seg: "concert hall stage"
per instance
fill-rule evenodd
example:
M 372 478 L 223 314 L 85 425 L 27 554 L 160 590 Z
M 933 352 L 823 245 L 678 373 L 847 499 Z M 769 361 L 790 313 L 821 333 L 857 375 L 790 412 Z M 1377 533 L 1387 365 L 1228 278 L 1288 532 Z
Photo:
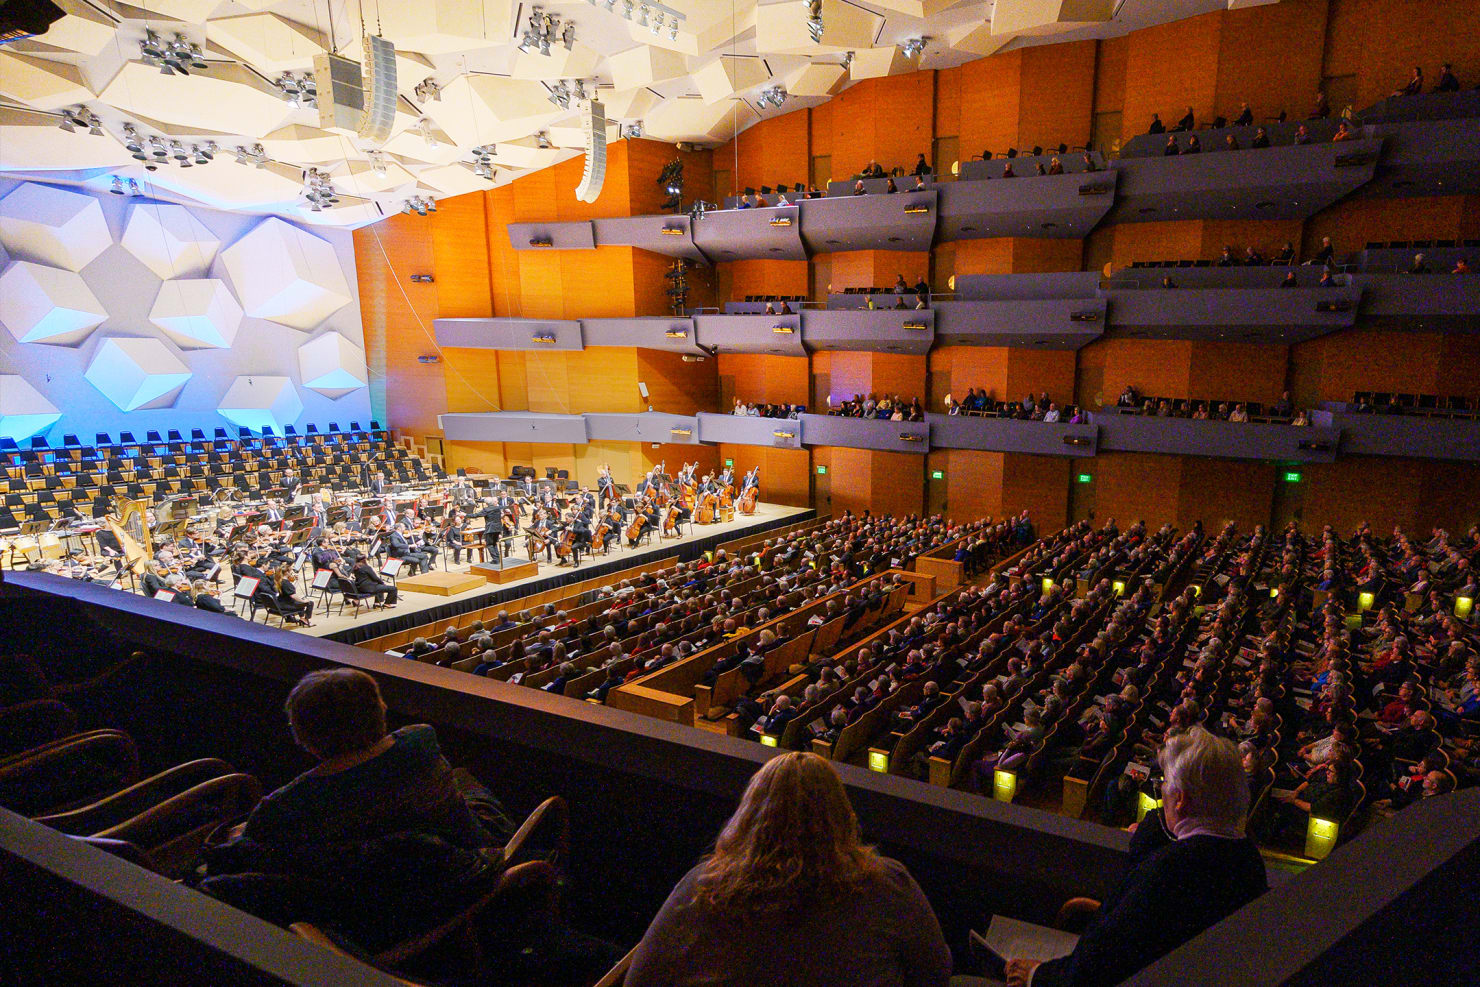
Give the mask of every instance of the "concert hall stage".
M 458 613 L 515 600 L 556 587 L 626 570 L 660 558 L 675 557 L 682 561 L 692 560 L 724 543 L 810 518 L 812 510 L 759 502 L 755 514 L 728 522 L 694 527 L 692 535 L 660 540 L 655 536 L 650 543 L 631 550 L 623 542 L 608 556 L 584 557 L 578 568 L 547 563 L 541 558 L 536 574 L 500 585 L 489 582 L 451 597 L 402 591 L 398 606 L 390 611 L 366 611 L 356 620 L 350 607 L 342 613 L 314 613 L 314 626 L 300 632 L 353 644 L 422 624 L 445 619 Z M 514 561 L 526 562 L 522 537 L 515 540 Z M 447 566 L 449 573 L 468 573 L 469 561 Z M 443 559 L 439 556 L 437 572 L 442 572 Z

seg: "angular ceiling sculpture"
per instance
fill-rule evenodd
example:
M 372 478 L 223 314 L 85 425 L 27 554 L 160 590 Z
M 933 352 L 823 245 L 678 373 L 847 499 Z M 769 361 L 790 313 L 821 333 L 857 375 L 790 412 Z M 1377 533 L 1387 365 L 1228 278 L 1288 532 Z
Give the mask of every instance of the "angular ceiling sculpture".
M 267 218 L 220 255 L 246 314 L 300 330 L 309 330 L 352 300 L 336 252 L 329 243 L 276 218 Z
M 337 332 L 328 332 L 299 347 L 298 360 L 303 386 L 331 398 L 337 398 L 366 385 L 368 378 L 364 351 Z
M 161 340 L 150 338 L 107 337 L 103 339 L 84 373 L 85 378 L 119 408 L 124 411 L 168 407 L 192 375 L 186 365 L 176 357 Z
M 219 251 L 221 241 L 183 206 L 155 203 L 138 203 L 130 208 L 120 243 L 133 255 L 161 279 L 196 277 L 205 274 Z
M 76 272 L 81 270 L 113 242 L 98 201 L 90 196 L 27 182 L 19 186 L 0 202 L 0 241 L 15 259 L 32 261 Z
M 163 282 L 148 317 L 178 346 L 183 349 L 230 348 L 242 321 L 243 311 L 224 282 L 218 279 L 177 279 Z
M 0 275 L 0 321 L 18 342 L 75 346 L 107 318 L 106 310 L 80 276 L 74 272 L 25 261 L 14 261 Z
M 218 403 L 218 413 L 236 425 L 259 433 L 265 428 L 272 428 L 275 433 L 281 435 L 285 425 L 293 423 L 302 414 L 303 404 L 291 380 L 284 376 L 254 376 L 237 376 Z
M 59 410 L 19 374 L 0 375 L 0 437 L 20 442 L 47 430 L 61 417 Z

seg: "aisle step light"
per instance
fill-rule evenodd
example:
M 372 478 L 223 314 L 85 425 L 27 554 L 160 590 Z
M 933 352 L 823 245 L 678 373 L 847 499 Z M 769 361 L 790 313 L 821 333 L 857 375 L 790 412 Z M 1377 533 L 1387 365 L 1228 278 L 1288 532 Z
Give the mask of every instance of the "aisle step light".
M 1472 597 L 1466 596 L 1460 596 L 1456 598 L 1453 614 L 1460 619 L 1467 619 L 1472 615 L 1474 602 Z
M 773 748 L 778 746 L 778 740 L 775 735 L 767 734 L 762 734 L 760 738 L 760 742 L 762 746 L 773 747 Z
M 993 796 L 995 800 L 1009 803 L 1013 801 L 1017 792 L 1018 780 L 1017 773 L 997 767 L 994 771 L 993 790 Z
M 1117 597 L 1124 595 L 1126 588 L 1126 583 L 1122 580 L 1116 580 L 1112 582 L 1112 589 Z
M 1364 612 L 1372 608 L 1375 601 L 1375 596 L 1373 592 L 1369 591 L 1364 591 L 1359 593 L 1358 598 L 1358 605 L 1359 611 Z
M 889 770 L 889 752 L 881 749 L 872 748 L 868 751 L 867 764 L 870 771 L 887 774 Z
M 1054 585 L 1054 580 L 1050 577 L 1044 577 L 1042 580 L 1042 592 L 1047 593 L 1053 589 Z
M 1162 800 L 1154 798 L 1151 794 L 1143 791 L 1138 793 L 1137 820 L 1139 822 L 1145 818 L 1148 813 L 1161 808 L 1163 804 Z
M 1337 841 L 1340 826 L 1338 822 L 1311 816 L 1308 822 L 1305 847 L 1305 856 L 1315 860 L 1323 860 L 1331 853 Z

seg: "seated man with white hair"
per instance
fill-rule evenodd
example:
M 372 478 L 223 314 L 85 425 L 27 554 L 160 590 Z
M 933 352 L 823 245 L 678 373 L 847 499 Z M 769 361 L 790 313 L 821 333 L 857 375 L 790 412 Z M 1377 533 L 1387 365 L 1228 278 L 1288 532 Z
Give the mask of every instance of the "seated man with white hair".
M 1007 965 L 1008 984 L 1036 987 L 1107 987 L 1124 980 L 1255 899 L 1268 888 L 1265 867 L 1255 843 L 1244 833 L 1250 793 L 1238 750 L 1233 743 L 1195 726 L 1169 739 L 1160 751 L 1162 811 L 1146 817 L 1133 835 L 1130 850 L 1131 871 L 1102 904 L 1070 955 L 1041 963 L 1013 958 Z

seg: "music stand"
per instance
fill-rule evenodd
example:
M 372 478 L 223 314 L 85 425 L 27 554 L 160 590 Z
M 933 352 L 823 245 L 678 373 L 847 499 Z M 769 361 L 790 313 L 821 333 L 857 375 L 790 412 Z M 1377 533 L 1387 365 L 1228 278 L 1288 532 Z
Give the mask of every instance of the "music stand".
M 239 613 L 242 606 L 249 608 L 253 620 L 255 615 L 255 607 L 252 603 L 252 599 L 260 583 L 259 577 L 243 576 L 238 578 L 232 593 L 234 599 L 240 602 Z

